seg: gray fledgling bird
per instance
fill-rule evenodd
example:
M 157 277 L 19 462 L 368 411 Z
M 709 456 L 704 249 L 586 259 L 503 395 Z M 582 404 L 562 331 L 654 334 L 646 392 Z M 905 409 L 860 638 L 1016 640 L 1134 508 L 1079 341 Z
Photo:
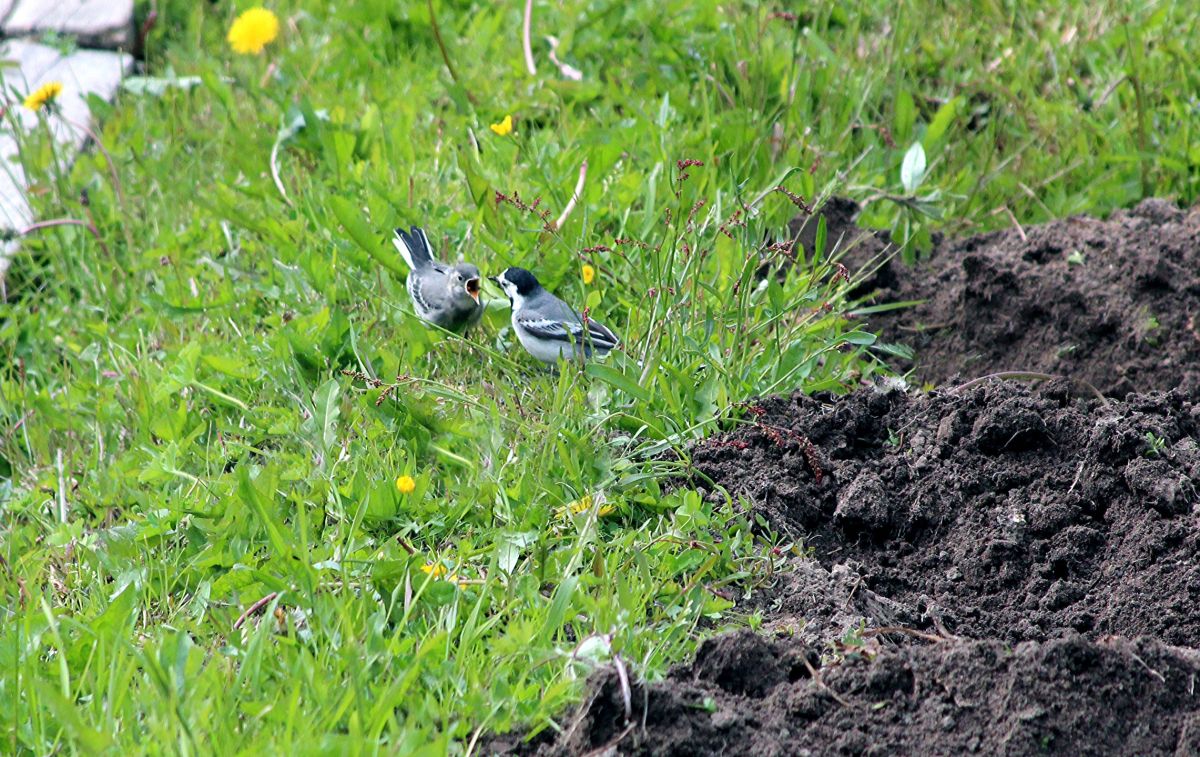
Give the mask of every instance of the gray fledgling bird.
M 480 300 L 480 273 L 474 264 L 460 263 L 452 267 L 435 260 L 427 236 L 421 228 L 413 227 L 408 233 L 399 228 L 395 230 L 394 245 L 404 259 L 411 271 L 407 278 L 406 286 L 417 316 L 426 322 L 460 335 L 481 319 L 484 307 Z
M 510 267 L 499 276 L 490 278 L 508 295 L 512 308 L 512 325 L 520 343 L 533 357 L 544 363 L 554 365 L 560 357 L 568 360 L 606 354 L 618 344 L 619 339 L 612 331 L 599 322 L 589 318 L 585 320 L 579 313 L 542 287 L 532 273 L 522 268 Z

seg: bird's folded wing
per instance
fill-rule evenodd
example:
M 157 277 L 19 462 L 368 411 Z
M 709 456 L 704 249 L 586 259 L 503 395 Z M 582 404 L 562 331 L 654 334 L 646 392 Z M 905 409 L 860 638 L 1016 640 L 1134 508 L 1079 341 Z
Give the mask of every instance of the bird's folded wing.
M 579 321 L 564 321 L 553 319 L 518 319 L 520 326 L 532 335 L 543 339 L 573 343 L 590 342 L 593 346 L 609 350 L 617 344 L 617 338 L 609 329 L 594 321 L 588 321 L 585 337 L 583 323 Z
M 429 282 L 427 278 L 410 274 L 410 278 L 408 284 L 408 288 L 411 298 L 419 311 L 427 312 L 433 309 L 428 297 L 427 293 Z

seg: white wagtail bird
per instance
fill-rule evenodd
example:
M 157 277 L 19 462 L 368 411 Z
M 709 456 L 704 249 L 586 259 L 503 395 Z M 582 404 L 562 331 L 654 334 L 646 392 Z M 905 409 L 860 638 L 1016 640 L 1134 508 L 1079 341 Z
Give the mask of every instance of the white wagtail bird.
M 413 227 L 409 232 L 396 228 L 393 243 L 411 270 L 407 278 L 406 286 L 417 316 L 426 322 L 460 335 L 481 319 L 484 307 L 480 300 L 480 273 L 474 264 L 464 263 L 450 266 L 434 259 L 427 236 L 421 228 Z
M 597 321 L 582 316 L 572 308 L 542 287 L 532 273 L 522 268 L 510 267 L 497 277 L 490 278 L 508 295 L 512 308 L 512 326 L 522 346 L 535 358 L 544 363 L 554 365 L 560 357 L 569 360 L 606 354 L 618 344 L 618 337 L 609 329 Z

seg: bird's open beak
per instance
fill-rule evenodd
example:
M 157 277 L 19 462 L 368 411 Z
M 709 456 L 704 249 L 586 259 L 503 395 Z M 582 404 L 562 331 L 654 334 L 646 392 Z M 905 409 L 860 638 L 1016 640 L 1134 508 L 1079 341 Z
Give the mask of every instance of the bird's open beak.
M 480 279 L 476 277 L 467 280 L 465 284 L 465 290 L 478 304 L 480 296 Z
M 487 278 L 492 282 L 498 286 L 500 286 L 500 281 L 498 276 L 491 276 Z

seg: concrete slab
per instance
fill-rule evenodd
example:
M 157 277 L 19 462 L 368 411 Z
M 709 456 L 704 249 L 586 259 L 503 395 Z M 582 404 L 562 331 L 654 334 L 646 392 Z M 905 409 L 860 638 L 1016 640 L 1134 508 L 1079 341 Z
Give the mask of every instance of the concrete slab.
M 3 25 L 4 35 L 11 37 L 27 36 L 50 32 L 55 32 L 75 37 L 81 46 L 130 50 L 134 37 L 133 0 L 0 0 L 0 10 L 6 5 L 15 5 Z
M 34 221 L 26 195 L 27 182 L 19 157 L 19 145 L 23 134 L 38 127 L 39 115 L 25 108 L 22 102 L 24 96 L 46 83 L 57 81 L 63 83 L 63 90 L 56 100 L 56 110 L 44 112 L 54 138 L 62 147 L 65 161 L 71 163 L 88 138 L 80 125 L 93 125 L 86 98 L 91 93 L 110 101 L 114 98 L 124 76 L 132 69 L 133 59 L 128 55 L 96 50 L 77 50 L 67 57 L 51 47 L 23 40 L 10 40 L 0 45 L 0 59 L 16 64 L 0 68 L 0 87 L 13 119 L 0 122 L 0 236 L 25 229 Z M 0 245 L 0 278 L 7 267 L 6 245 Z

